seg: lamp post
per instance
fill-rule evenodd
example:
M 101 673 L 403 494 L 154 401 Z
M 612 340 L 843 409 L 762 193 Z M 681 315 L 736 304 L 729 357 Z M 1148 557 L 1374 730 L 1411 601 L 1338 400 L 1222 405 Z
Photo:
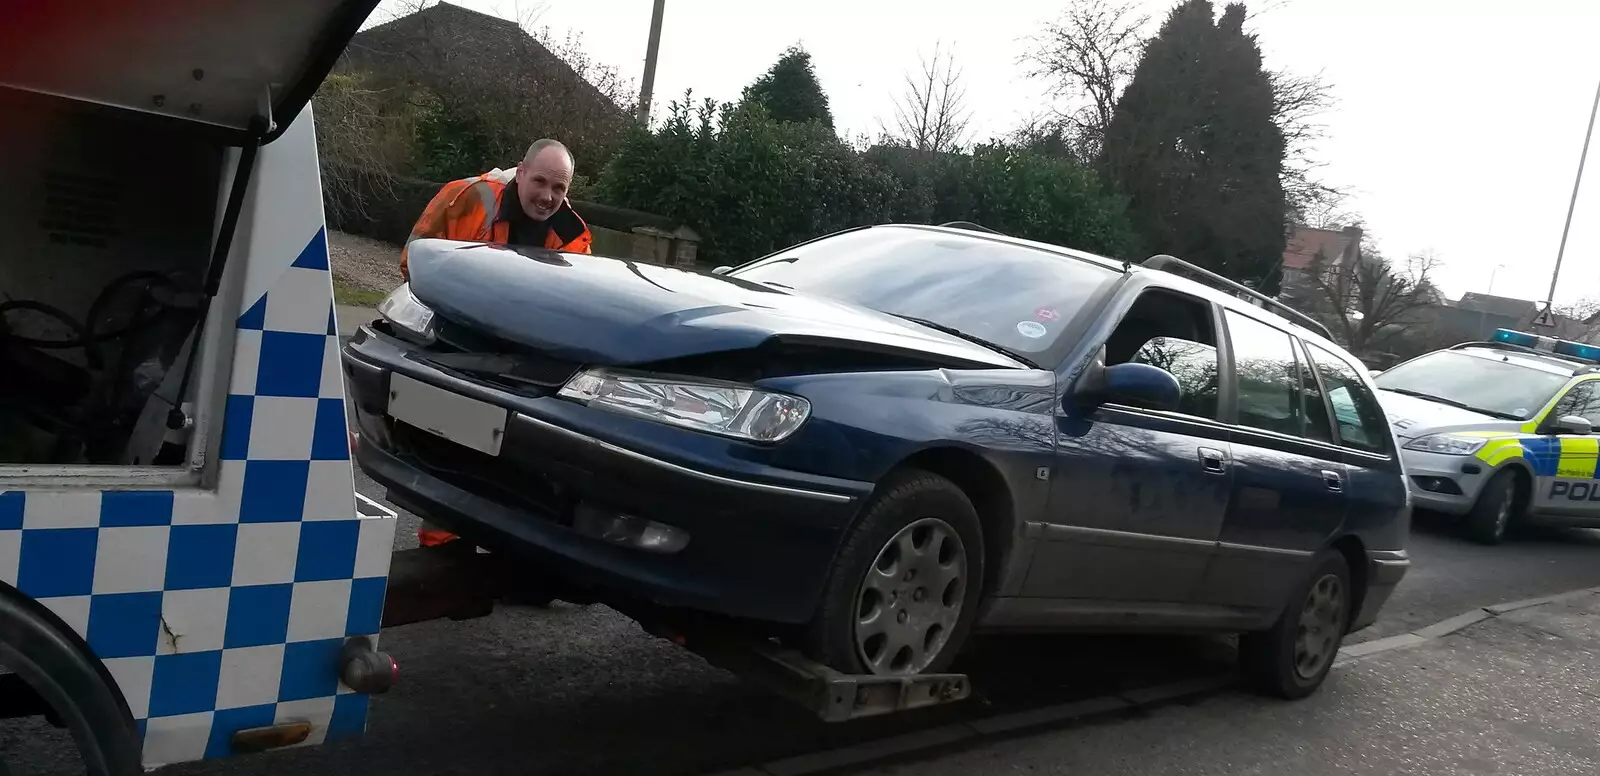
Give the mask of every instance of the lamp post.
M 653 12 L 649 34 L 646 57 L 638 108 L 638 119 L 641 124 L 648 125 L 650 117 L 650 107 L 656 70 L 665 0 L 654 0 Z
M 1587 155 L 1595 123 L 1596 113 L 1600 111 L 1600 86 L 1598 86 L 1591 111 L 1572 193 L 1553 272 L 1550 286 L 1545 303 L 1545 310 L 1548 311 L 1553 303 L 1554 294 L 1575 208 Z

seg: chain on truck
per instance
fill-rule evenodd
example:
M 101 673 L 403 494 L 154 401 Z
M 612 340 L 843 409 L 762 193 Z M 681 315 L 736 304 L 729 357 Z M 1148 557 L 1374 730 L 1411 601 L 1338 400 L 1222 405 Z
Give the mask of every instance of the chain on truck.
M 435 618 L 486 615 L 500 591 L 494 557 L 446 548 L 393 553 L 396 513 L 356 493 L 328 256 L 310 98 L 376 4 L 375 0 L 221 4 L 200 0 L 34 4 L 6 9 L 0 32 L 0 212 L 7 236 L 0 267 L 0 719 L 40 715 L 70 733 L 88 774 L 126 774 L 161 765 L 320 743 L 364 733 L 370 696 L 387 690 L 400 676 L 395 661 L 376 647 L 380 628 Z M 639 614 L 645 627 L 838 720 L 964 698 L 968 690 L 962 676 L 874 677 L 841 674 L 761 641 Z

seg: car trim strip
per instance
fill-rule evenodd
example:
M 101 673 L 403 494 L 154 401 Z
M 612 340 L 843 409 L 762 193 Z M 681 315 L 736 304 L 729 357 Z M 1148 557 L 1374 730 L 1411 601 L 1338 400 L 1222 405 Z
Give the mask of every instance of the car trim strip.
M 663 460 L 598 439 L 523 413 L 513 413 L 515 420 L 523 421 L 582 442 L 595 445 L 604 450 L 680 474 L 713 483 L 769 493 L 807 498 L 835 503 L 846 504 L 855 501 L 855 497 L 842 494 L 796 488 L 727 477 L 702 471 Z
M 1122 531 L 1110 529 L 1058 524 L 1046 522 L 1038 524 L 1044 538 L 1053 540 L 1076 539 L 1096 540 L 1097 543 L 1138 548 L 1160 547 L 1176 545 L 1200 548 L 1210 548 L 1216 545 L 1216 541 L 1181 537 Z
M 1235 555 L 1259 555 L 1278 556 L 1290 558 L 1307 558 L 1315 554 L 1308 551 L 1249 544 L 1243 544 L 1227 542 L 1218 542 L 1217 546 L 1219 551 Z

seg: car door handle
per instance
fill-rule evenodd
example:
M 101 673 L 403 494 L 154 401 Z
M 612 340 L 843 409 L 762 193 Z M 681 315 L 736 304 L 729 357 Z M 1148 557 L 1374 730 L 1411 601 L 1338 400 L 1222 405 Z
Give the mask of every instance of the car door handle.
M 1225 472 L 1227 467 L 1227 455 L 1221 450 L 1205 447 L 1199 447 L 1198 452 L 1203 470 L 1208 473 L 1221 474 Z
M 1321 473 L 1326 486 L 1331 491 L 1338 492 L 1342 490 L 1342 479 L 1341 475 L 1334 471 L 1324 470 Z

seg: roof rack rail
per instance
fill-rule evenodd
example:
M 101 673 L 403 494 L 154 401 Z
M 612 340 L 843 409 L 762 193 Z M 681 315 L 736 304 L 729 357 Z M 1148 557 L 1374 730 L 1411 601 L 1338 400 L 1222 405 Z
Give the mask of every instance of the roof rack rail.
M 1271 297 L 1191 263 L 1166 254 L 1159 254 L 1146 259 L 1140 266 L 1149 269 L 1165 271 L 1182 276 L 1228 294 L 1285 318 L 1330 340 L 1334 339 L 1330 330 L 1324 325 L 1307 315 Z
M 938 225 L 942 227 L 961 229 L 976 231 L 1000 235 L 1004 234 L 998 231 L 970 221 L 952 221 Z

